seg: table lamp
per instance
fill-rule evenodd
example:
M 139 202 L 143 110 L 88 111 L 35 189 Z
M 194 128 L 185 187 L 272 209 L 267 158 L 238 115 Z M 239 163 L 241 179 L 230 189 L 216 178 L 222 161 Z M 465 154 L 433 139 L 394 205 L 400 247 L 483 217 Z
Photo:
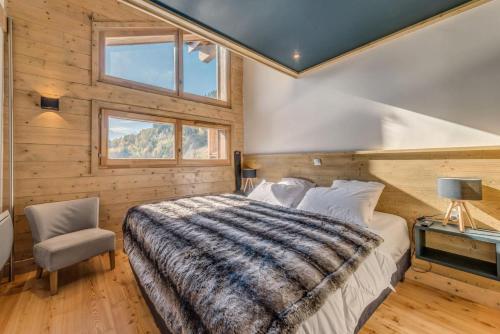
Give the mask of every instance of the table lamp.
M 446 225 L 449 222 L 453 209 L 457 209 L 458 216 L 459 230 L 464 233 L 465 229 L 465 223 L 467 220 L 473 229 L 477 228 L 466 205 L 466 201 L 478 200 L 482 200 L 482 184 L 481 179 L 475 178 L 438 178 L 437 186 L 438 194 L 441 197 L 450 199 L 450 203 L 448 207 L 442 224 Z
M 248 187 L 248 189 L 252 189 L 254 188 L 253 179 L 257 178 L 256 177 L 256 169 L 245 168 L 247 169 L 242 169 L 242 177 L 244 180 L 245 178 L 243 191 L 246 192 Z

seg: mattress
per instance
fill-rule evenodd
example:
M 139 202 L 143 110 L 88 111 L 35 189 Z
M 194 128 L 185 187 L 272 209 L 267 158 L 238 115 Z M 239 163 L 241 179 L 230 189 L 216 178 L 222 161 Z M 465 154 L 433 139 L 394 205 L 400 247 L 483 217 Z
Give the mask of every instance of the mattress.
M 406 220 L 401 217 L 391 214 L 379 212 L 375 212 L 369 229 L 382 237 L 384 241 L 378 248 L 378 250 L 387 254 L 396 262 L 397 262 L 410 247 L 410 242 L 408 228 Z
M 321 334 L 325 333 L 340 334 L 353 334 L 360 327 L 359 322 L 363 315 L 363 311 L 373 302 L 379 298 L 391 284 L 391 278 L 397 270 L 396 264 L 408 251 L 410 243 L 406 221 L 401 217 L 387 213 L 375 212 L 369 229 L 384 238 L 384 242 L 376 248 L 372 254 L 366 259 L 347 281 L 345 285 L 328 297 L 324 305 L 313 315 L 303 323 L 299 329 L 298 334 Z

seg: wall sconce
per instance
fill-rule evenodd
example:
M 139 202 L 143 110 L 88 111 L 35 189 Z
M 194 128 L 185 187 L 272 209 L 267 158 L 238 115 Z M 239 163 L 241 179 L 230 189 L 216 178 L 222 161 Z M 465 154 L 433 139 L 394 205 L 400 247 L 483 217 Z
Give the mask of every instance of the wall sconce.
M 59 111 L 59 99 L 57 98 L 51 98 L 43 96 L 41 96 L 41 98 L 40 105 L 42 109 L 48 110 Z

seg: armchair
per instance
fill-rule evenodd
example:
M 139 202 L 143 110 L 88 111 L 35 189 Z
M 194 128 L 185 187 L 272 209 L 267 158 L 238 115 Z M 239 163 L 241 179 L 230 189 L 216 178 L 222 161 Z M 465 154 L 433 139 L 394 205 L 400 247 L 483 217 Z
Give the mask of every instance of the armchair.
M 58 287 L 58 270 L 103 253 L 108 252 L 111 270 L 115 267 L 115 232 L 98 228 L 99 218 L 99 198 L 88 198 L 61 202 L 34 205 L 26 207 L 24 211 L 28 219 L 34 243 L 33 252 L 35 261 L 37 265 L 37 278 L 41 278 L 44 269 L 50 272 L 50 288 L 51 294 L 56 294 Z

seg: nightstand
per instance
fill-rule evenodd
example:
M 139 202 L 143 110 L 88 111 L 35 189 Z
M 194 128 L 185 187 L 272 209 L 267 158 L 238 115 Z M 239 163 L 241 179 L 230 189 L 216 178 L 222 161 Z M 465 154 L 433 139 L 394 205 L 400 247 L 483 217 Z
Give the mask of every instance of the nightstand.
M 415 238 L 415 248 L 416 258 L 435 263 L 492 279 L 500 281 L 500 233 L 492 231 L 468 229 L 461 233 L 456 225 L 444 225 L 440 222 L 429 219 L 418 219 L 414 228 Z M 485 261 L 437 249 L 426 247 L 426 232 L 439 233 L 492 244 L 496 244 L 496 263 Z M 423 226 L 429 222 L 433 223 L 429 226 Z

